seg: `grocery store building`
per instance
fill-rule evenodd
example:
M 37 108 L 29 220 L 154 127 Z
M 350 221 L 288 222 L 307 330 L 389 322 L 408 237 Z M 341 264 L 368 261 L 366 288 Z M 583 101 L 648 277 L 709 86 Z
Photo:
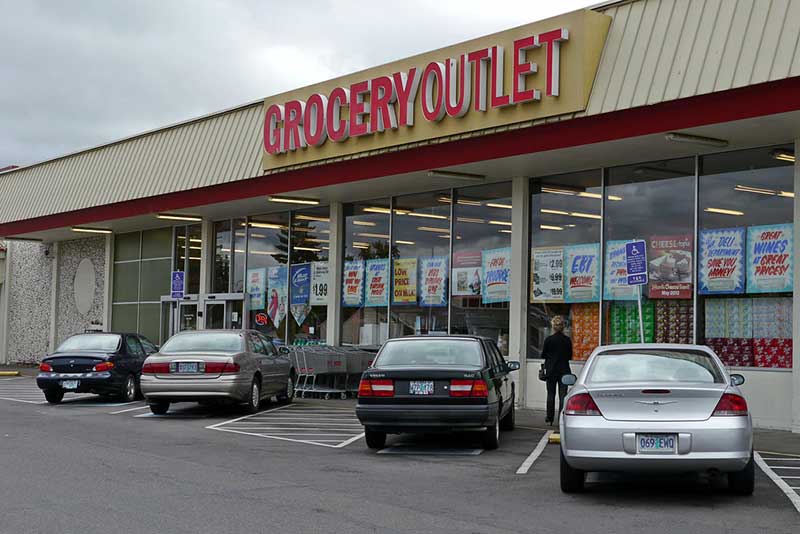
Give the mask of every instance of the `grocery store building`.
M 647 246 L 648 284 L 642 287 L 644 341 L 708 344 L 746 380 L 744 387 L 757 426 L 800 431 L 800 362 L 792 357 L 793 342 L 800 334 L 793 235 L 800 222 L 795 194 L 800 178 L 795 159 L 800 132 L 800 0 L 638 0 L 611 2 L 505 31 L 0 174 L 0 234 L 7 245 L 0 252 L 0 362 L 35 361 L 71 334 L 89 329 L 135 330 L 159 343 L 184 329 L 243 327 L 259 329 L 286 344 L 376 345 L 389 337 L 413 334 L 479 334 L 493 338 L 507 358 L 523 361 L 516 398 L 527 407 L 543 408 L 544 385 L 536 379 L 542 344 L 554 314 L 566 317 L 576 360 L 584 359 L 596 345 L 640 341 L 636 286 L 629 286 L 625 274 L 625 243 L 640 238 Z

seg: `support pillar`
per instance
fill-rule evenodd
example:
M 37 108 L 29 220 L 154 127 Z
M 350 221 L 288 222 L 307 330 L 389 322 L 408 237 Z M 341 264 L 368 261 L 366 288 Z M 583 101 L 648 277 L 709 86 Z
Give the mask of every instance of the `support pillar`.
M 793 366 L 792 431 L 800 434 L 800 356 L 797 350 L 800 340 L 800 271 L 795 264 L 794 273 L 793 289 L 792 324 L 793 344 L 795 348 L 793 356 Z M 796 161 L 794 165 L 794 190 L 795 194 L 794 201 L 793 227 L 794 243 L 794 259 L 798 258 L 797 237 L 800 233 L 800 164 Z M 794 150 L 795 155 L 800 154 L 800 139 L 795 139 Z
M 342 319 L 341 306 L 342 272 L 342 264 L 345 245 L 344 240 L 344 232 L 345 222 L 342 202 L 332 202 L 330 206 L 329 223 L 329 268 L 328 291 L 327 322 L 326 343 L 333 346 L 341 345 L 341 323 Z
M 529 242 L 530 180 L 526 177 L 515 177 L 512 183 L 512 211 L 511 218 L 513 231 L 511 238 L 512 257 L 511 262 L 511 295 L 509 321 L 509 360 L 519 360 L 521 366 L 517 383 L 516 398 L 519 406 L 525 406 L 527 379 L 526 361 L 527 347 L 528 288 L 529 264 L 530 259 Z

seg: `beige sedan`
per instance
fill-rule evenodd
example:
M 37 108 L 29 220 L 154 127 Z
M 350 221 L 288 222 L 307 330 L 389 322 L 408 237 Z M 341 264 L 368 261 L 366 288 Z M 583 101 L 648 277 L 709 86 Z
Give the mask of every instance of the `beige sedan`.
M 219 401 L 242 404 L 248 413 L 257 413 L 262 400 L 275 396 L 279 402 L 290 402 L 294 393 L 295 373 L 285 348 L 277 349 L 267 337 L 255 330 L 205 330 L 179 333 L 170 338 L 157 353 L 147 358 L 142 369 L 141 390 L 154 414 L 162 415 L 168 412 L 171 403 L 182 402 L 204 402 Z

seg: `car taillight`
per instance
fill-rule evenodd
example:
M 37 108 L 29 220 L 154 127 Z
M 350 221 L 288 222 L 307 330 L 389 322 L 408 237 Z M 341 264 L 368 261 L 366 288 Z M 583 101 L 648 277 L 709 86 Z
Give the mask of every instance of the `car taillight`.
M 52 366 L 48 363 L 42 362 L 41 364 L 40 362 L 39 370 L 43 372 L 52 372 L 53 370 Z
M 579 393 L 569 398 L 565 407 L 565 415 L 572 415 L 603 416 L 599 408 L 589 393 Z
M 748 415 L 748 409 L 746 401 L 742 396 L 730 393 L 724 393 L 720 399 L 712 415 L 715 416 L 744 416 Z
M 394 384 L 392 379 L 362 379 L 359 385 L 358 397 L 394 397 Z
M 241 370 L 239 364 L 230 362 L 205 362 L 204 373 L 209 374 L 232 373 L 237 373 Z
M 142 369 L 142 374 L 169 374 L 169 363 L 145 363 Z
M 488 397 L 488 384 L 483 380 L 452 379 L 450 382 L 450 397 L 479 397 L 483 398 Z
M 95 372 L 102 372 L 109 371 L 114 368 L 114 363 L 112 362 L 103 362 L 94 366 L 92 369 Z

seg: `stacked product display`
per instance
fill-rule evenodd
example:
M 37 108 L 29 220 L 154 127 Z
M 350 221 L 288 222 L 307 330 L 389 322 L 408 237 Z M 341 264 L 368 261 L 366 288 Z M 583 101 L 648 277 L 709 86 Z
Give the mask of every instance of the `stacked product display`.
M 609 328 L 611 344 L 640 343 L 638 306 L 636 302 L 626 301 L 611 302 Z M 645 343 L 654 343 L 655 335 L 655 304 L 651 301 L 642 302 L 642 309 Z
M 684 344 L 692 342 L 692 327 L 693 323 L 692 300 L 655 300 L 655 342 L 660 343 L 679 343 Z
M 571 335 L 573 346 L 573 360 L 586 360 L 594 349 L 598 346 L 599 322 L 599 307 L 597 303 L 584 303 L 580 304 L 573 304 L 570 311 L 571 327 Z

